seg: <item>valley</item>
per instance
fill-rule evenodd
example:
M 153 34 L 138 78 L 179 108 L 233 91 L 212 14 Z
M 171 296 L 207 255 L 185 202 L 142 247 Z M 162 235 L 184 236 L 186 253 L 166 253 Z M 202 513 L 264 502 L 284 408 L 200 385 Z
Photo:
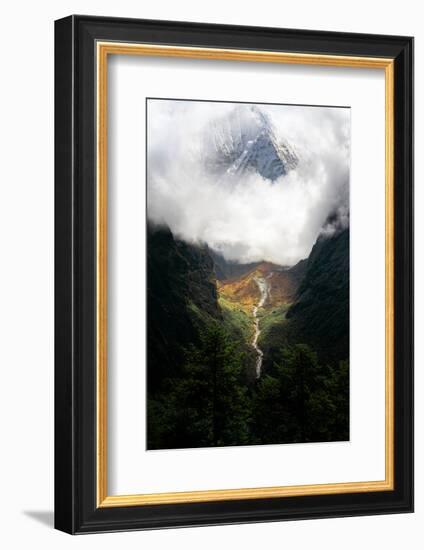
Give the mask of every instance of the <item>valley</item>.
M 347 440 L 349 435 L 349 230 L 344 230 L 330 237 L 319 237 L 308 257 L 290 268 L 269 262 L 231 263 L 205 245 L 188 243 L 175 237 L 168 228 L 150 226 L 148 232 L 148 316 L 147 412 L 148 449 L 183 448 Z
M 217 281 L 217 285 L 220 307 L 226 314 L 232 318 L 233 323 L 238 323 L 242 326 L 245 337 L 255 352 L 255 375 L 257 379 L 261 376 L 264 353 L 260 342 L 262 333 L 266 334 L 274 324 L 284 322 L 287 310 L 294 301 L 299 282 L 298 273 L 288 268 L 267 262 L 261 262 L 248 269 L 247 273 L 243 273 L 239 276 Z

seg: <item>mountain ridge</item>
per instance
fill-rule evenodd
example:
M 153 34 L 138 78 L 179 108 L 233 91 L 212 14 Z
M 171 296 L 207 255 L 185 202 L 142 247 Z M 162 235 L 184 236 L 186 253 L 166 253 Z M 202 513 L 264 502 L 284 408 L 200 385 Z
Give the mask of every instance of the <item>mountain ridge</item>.
M 239 105 L 224 119 L 215 120 L 212 124 L 211 135 L 206 138 L 205 149 L 206 165 L 212 172 L 230 175 L 241 175 L 250 171 L 256 171 L 264 178 L 273 182 L 296 167 L 299 161 L 298 155 L 291 144 L 287 140 L 277 139 L 271 120 L 257 105 Z

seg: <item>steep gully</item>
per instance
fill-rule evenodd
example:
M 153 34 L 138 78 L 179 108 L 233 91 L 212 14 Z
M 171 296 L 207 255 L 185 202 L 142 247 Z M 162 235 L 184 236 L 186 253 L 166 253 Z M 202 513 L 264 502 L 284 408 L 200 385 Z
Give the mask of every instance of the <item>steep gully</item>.
M 270 284 L 269 280 L 272 276 L 274 272 L 270 272 L 266 277 L 261 277 L 257 276 L 254 279 L 259 289 L 260 293 L 260 299 L 258 303 L 254 306 L 252 310 L 254 321 L 254 330 L 255 328 L 254 336 L 252 341 L 252 345 L 255 350 L 257 354 L 256 365 L 256 377 L 260 378 L 261 374 L 263 358 L 263 351 L 259 348 L 258 343 L 258 339 L 261 332 L 259 328 L 259 319 L 257 315 L 259 308 L 263 307 L 270 294 Z

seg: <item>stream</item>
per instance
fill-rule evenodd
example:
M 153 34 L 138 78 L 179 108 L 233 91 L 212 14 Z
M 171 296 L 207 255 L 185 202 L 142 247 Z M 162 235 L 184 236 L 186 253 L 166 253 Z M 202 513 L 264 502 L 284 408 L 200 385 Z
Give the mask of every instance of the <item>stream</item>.
M 257 354 L 256 365 L 256 377 L 260 379 L 262 366 L 263 358 L 263 351 L 259 348 L 258 343 L 258 339 L 261 332 L 259 328 L 259 319 L 257 315 L 258 309 L 262 307 L 266 301 L 269 296 L 270 290 L 270 284 L 268 281 L 272 276 L 272 272 L 267 275 L 267 278 L 259 277 L 255 277 L 254 279 L 260 291 L 260 299 L 257 305 L 254 306 L 252 310 L 254 321 L 254 325 L 255 331 L 254 336 L 252 341 L 252 345 L 255 350 Z

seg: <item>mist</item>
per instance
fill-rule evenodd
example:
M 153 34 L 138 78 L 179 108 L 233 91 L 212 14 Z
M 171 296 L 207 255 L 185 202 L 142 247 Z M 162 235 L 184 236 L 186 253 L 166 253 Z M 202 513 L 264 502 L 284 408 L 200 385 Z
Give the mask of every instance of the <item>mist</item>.
M 349 224 L 350 113 L 350 108 L 340 108 L 273 105 L 258 105 L 259 110 L 264 113 L 271 123 L 273 132 L 277 140 L 288 144 L 296 154 L 298 161 L 295 167 L 274 181 L 265 178 L 253 169 L 240 174 L 212 171 L 208 162 L 210 154 L 210 135 L 218 121 L 225 121 L 234 109 L 250 109 L 248 104 L 238 105 L 227 103 L 191 101 L 148 100 L 147 123 L 147 189 L 148 219 L 155 224 L 168 226 L 175 236 L 191 243 L 206 244 L 229 260 L 244 263 L 264 260 L 288 267 L 308 256 L 319 234 L 329 235 Z

